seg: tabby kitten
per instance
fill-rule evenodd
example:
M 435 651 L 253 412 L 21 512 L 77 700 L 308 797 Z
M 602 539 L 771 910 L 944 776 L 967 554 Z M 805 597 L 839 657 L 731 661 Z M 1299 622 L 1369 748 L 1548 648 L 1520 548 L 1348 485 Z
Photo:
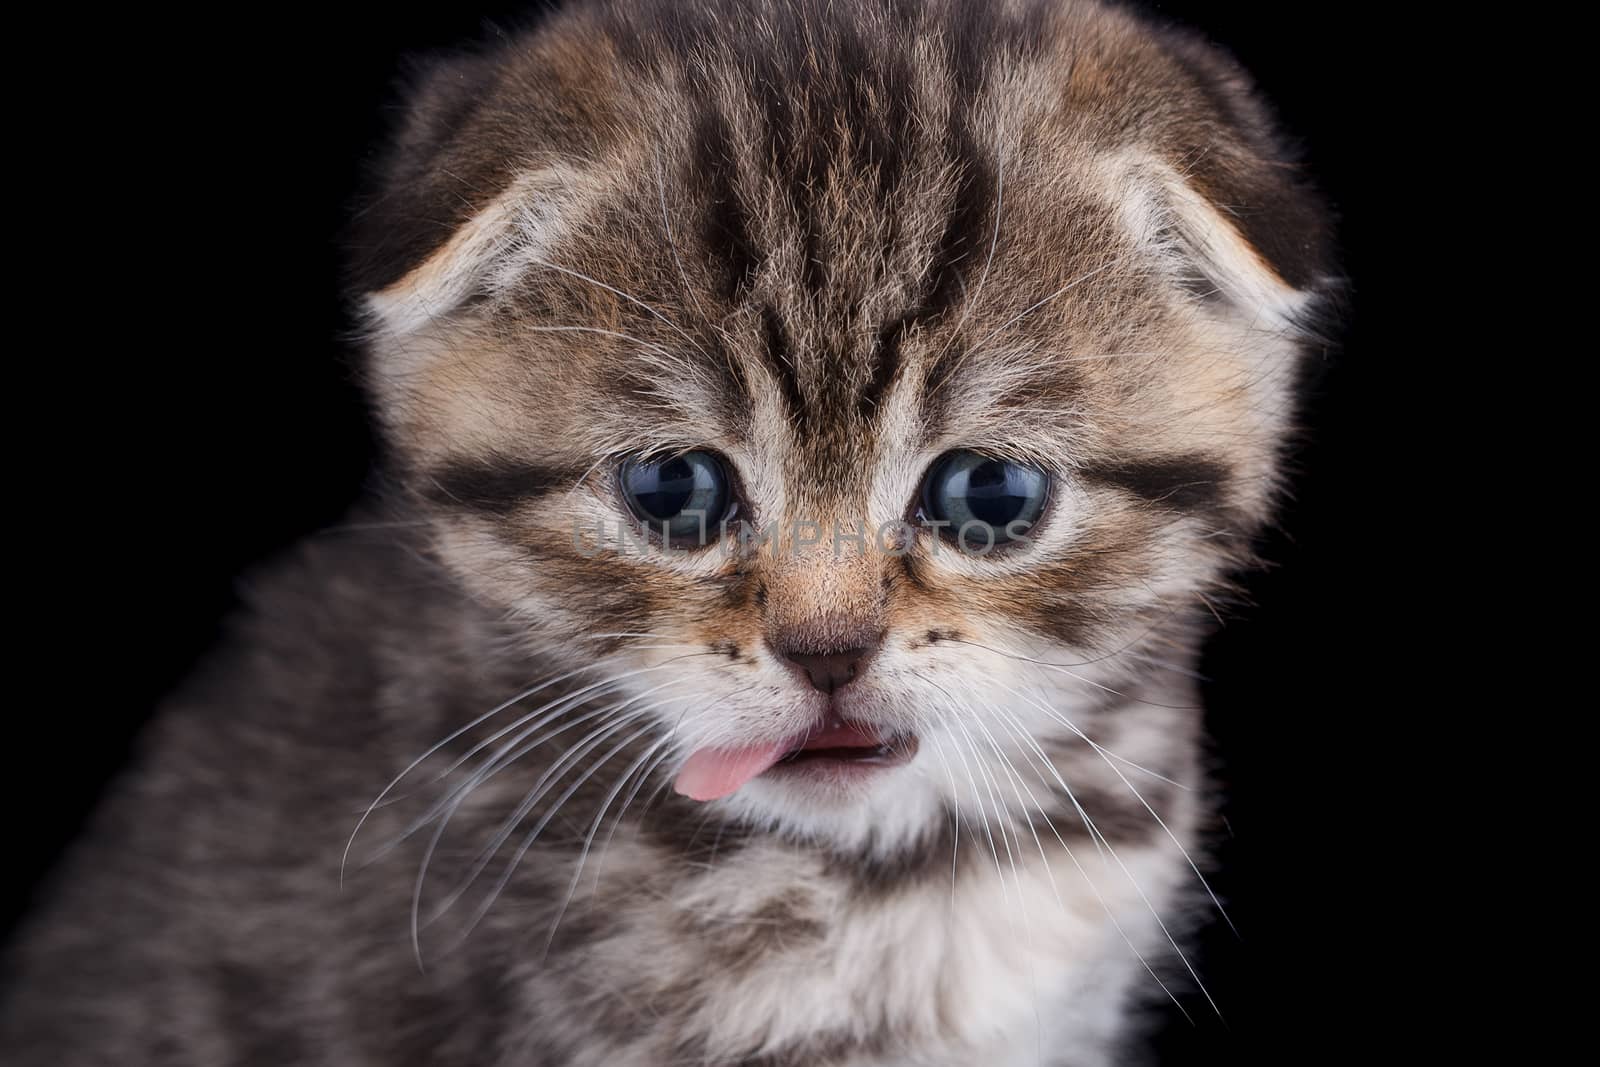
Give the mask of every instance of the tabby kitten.
M 395 492 L 344 527 L 303 546 L 257 583 L 229 642 L 172 702 L 8 957 L 0 1042 L 7 1064 L 850 1065 L 1123 1064 L 1133 1008 L 1195 979 L 1178 949 L 1192 914 L 1217 910 L 1201 876 L 1208 807 L 1192 668 L 1209 603 L 1268 518 L 1292 421 L 1297 377 L 1330 272 L 1326 221 L 1240 71 L 1200 41 L 1112 6 L 1076 0 L 621 0 L 578 4 L 490 50 L 441 62 L 419 85 L 355 229 L 353 278 Z

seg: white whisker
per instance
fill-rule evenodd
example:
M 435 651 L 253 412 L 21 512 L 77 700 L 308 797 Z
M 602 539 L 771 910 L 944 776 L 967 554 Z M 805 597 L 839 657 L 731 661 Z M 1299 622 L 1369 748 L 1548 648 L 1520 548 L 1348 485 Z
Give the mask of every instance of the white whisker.
M 545 682 L 523 691 L 451 733 L 419 756 L 389 782 L 361 816 L 345 846 L 340 869 L 340 882 L 342 886 L 350 850 L 363 825 L 373 812 L 398 783 L 430 757 L 456 739 L 527 697 L 563 680 L 584 672 L 591 668 L 585 667 L 569 671 Z
M 598 832 L 611 805 L 636 772 L 666 747 L 671 738 L 662 738 L 642 754 L 618 780 L 606 797 L 592 823 L 579 855 L 570 884 L 550 929 L 541 958 L 547 956 L 561 921 L 570 905 L 581 879 L 583 867 Z
M 707 355 L 692 337 L 666 316 L 652 306 L 629 293 L 575 270 L 558 265 L 537 257 L 529 257 L 530 263 L 594 285 L 636 305 L 663 323 L 686 340 L 694 350 L 702 356 Z
M 1159 987 L 1172 1001 L 1185 1018 L 1192 1022 L 1188 1012 L 1141 952 L 1127 933 L 1090 875 L 1032 792 L 1024 785 L 1030 800 L 1044 818 L 1047 826 L 1062 848 L 1122 940 Z M 1028 751 L 1031 746 L 1071 798 L 1071 792 L 1060 779 L 1052 763 L 1019 722 L 1012 718 L 1013 726 L 1006 726 L 1007 713 L 995 703 L 990 707 L 1001 716 L 1001 725 L 1011 736 L 1024 742 L 1023 752 L 1041 783 L 1048 788 L 1049 784 L 1035 763 L 1035 757 Z M 1091 841 L 1099 852 L 1100 840 L 1090 822 L 1085 818 L 1085 825 L 1091 830 Z M 1074 796 L 1072 803 L 1078 807 Z
M 573 782 L 554 803 L 526 837 L 507 865 L 501 877 L 458 936 L 456 944 L 463 943 L 490 909 L 507 884 L 523 858 L 549 823 L 567 802 L 611 757 L 656 728 L 653 722 L 646 725 L 607 751 L 588 771 Z M 614 730 L 619 729 L 626 723 L 618 723 Z
M 1032 704 L 1066 726 L 1091 746 L 1123 784 L 1129 789 L 1177 848 L 1224 920 L 1237 936 L 1238 931 L 1217 896 L 1181 841 L 1139 791 L 1094 742 L 1068 720 L 1047 706 L 1000 682 L 1001 687 Z

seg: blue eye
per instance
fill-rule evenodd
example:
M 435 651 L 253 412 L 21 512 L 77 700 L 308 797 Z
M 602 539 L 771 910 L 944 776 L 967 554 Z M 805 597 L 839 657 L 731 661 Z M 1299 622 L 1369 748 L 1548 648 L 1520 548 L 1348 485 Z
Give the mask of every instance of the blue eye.
M 948 453 L 935 462 L 924 481 L 922 506 L 924 514 L 930 519 L 951 524 L 944 533 L 967 549 L 981 552 L 990 546 L 1023 539 L 1044 509 L 1050 482 L 1047 473 L 1032 467 L 961 450 Z
M 622 491 L 632 513 L 656 532 L 664 532 L 669 539 L 704 543 L 714 540 L 716 526 L 727 517 L 731 501 L 730 480 L 723 464 L 715 455 L 702 451 L 691 451 L 679 455 L 660 458 L 631 459 L 623 463 L 620 473 Z

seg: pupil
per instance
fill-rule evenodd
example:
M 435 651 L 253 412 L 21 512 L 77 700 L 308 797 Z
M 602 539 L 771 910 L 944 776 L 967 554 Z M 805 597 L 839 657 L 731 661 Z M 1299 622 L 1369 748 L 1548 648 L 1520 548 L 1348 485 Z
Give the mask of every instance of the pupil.
M 646 468 L 634 493 L 639 505 L 650 514 L 660 519 L 670 518 L 680 513 L 687 504 L 696 486 L 696 471 L 694 466 L 681 456 L 658 465 Z
M 974 517 L 994 527 L 1002 528 L 1020 514 L 1026 502 L 1013 485 L 1009 465 L 999 461 L 991 461 L 974 468 L 969 474 L 967 488 L 967 506 Z

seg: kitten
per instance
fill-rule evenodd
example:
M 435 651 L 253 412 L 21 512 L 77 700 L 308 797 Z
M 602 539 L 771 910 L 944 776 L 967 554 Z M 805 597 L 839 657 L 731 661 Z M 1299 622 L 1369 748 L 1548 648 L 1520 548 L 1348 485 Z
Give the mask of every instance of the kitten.
M 1332 285 L 1327 222 L 1241 72 L 1202 42 L 1114 7 L 1073 0 L 620 0 L 577 4 L 490 51 L 440 62 L 419 84 L 355 229 L 352 276 L 395 493 L 277 564 L 208 666 L 175 696 L 7 958 L 0 1041 L 7 1064 L 851 1065 L 1097 1065 L 1123 1062 L 1133 1009 L 1192 977 L 1178 947 L 1193 915 L 1217 911 L 1201 876 L 1207 803 L 1192 666 L 1209 605 L 1271 514 L 1310 330 Z

